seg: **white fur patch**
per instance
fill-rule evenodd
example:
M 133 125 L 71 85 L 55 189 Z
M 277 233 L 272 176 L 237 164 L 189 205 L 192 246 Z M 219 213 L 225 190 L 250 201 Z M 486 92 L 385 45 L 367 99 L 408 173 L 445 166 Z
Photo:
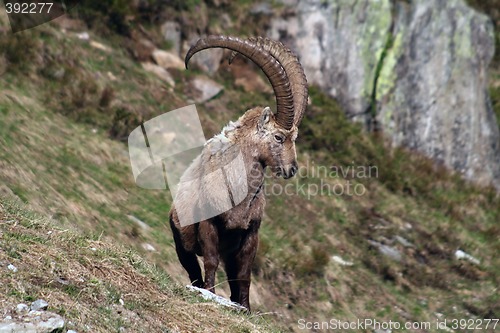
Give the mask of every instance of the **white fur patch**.
M 224 152 L 232 143 L 230 135 L 233 131 L 240 127 L 239 121 L 236 122 L 230 121 L 222 130 L 219 134 L 217 134 L 206 142 L 204 146 L 209 146 L 210 152 L 213 155 L 220 151 L 220 152 Z

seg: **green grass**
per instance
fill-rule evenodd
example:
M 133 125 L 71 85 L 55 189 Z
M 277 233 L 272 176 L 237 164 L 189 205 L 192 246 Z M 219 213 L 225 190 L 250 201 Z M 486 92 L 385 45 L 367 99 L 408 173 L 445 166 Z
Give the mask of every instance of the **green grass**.
M 426 158 L 400 148 L 393 150 L 381 136 L 365 133 L 360 126 L 348 121 L 338 104 L 315 87 L 310 87 L 311 104 L 301 126 L 297 147 L 299 163 L 303 166 L 346 167 L 354 165 L 379 168 L 377 177 L 349 179 L 312 175 L 287 181 L 271 180 L 283 186 L 297 181 L 299 185 L 345 185 L 349 181 L 363 186 L 367 192 L 361 196 L 335 195 L 269 195 L 265 215 L 260 232 L 260 246 L 254 268 L 253 288 L 261 298 L 251 301 L 255 311 L 278 314 L 237 316 L 244 323 L 278 322 L 278 326 L 290 327 L 300 317 L 353 319 L 361 317 L 404 321 L 403 313 L 409 313 L 412 320 L 434 320 L 436 310 L 451 318 L 458 313 L 462 316 L 499 315 L 498 298 L 493 291 L 500 281 L 500 228 L 500 200 L 493 189 L 474 187 Z M 69 36 L 62 37 L 54 28 L 44 27 L 43 33 L 34 31 L 19 40 L 7 42 L 13 54 L 32 44 L 34 38 L 48 65 L 45 69 L 15 65 L 0 80 L 0 145 L 7 148 L 0 150 L 0 184 L 40 213 L 53 219 L 55 226 L 36 222 L 37 218 L 14 214 L 21 226 L 38 232 L 19 230 L 4 232 L 3 237 L 14 243 L 4 251 L 10 260 L 29 260 L 35 246 L 61 247 L 53 257 L 44 257 L 42 268 L 47 270 L 53 260 L 55 269 L 65 271 L 67 244 L 74 244 L 80 253 L 69 252 L 72 264 L 89 269 L 87 259 L 137 277 L 147 276 L 160 292 L 194 306 L 189 312 L 195 314 L 213 309 L 173 281 L 188 282 L 177 260 L 167 221 L 171 200 L 168 191 L 150 191 L 136 187 L 132 178 L 126 144 L 109 137 L 123 139 L 139 122 L 187 103 L 186 89 L 190 78 L 200 74 L 195 71 L 175 72 L 176 88 L 169 91 L 158 79 L 147 73 L 120 48 L 120 37 L 114 36 L 110 53 L 105 53 Z M 233 74 L 224 72 L 213 77 L 225 86 L 224 93 L 198 109 L 207 136 L 218 131 L 230 119 L 235 119 L 249 107 L 274 104 L 273 97 L 260 92 L 247 93 L 233 87 Z M 99 275 L 98 270 L 89 273 L 85 286 L 76 280 L 56 290 L 73 302 L 91 301 L 91 295 L 103 296 L 94 304 L 100 315 L 108 319 L 111 330 L 122 324 L 111 306 L 130 292 Z M 144 308 L 153 312 L 165 309 L 164 299 L 156 303 L 136 298 L 125 301 L 125 308 L 132 311 Z M 401 252 L 404 258 L 401 262 L 390 261 L 367 241 L 386 243 Z M 42 285 L 18 290 L 10 283 L 12 300 L 35 298 L 41 287 L 53 288 L 42 280 Z M 478 267 L 452 259 L 458 247 L 482 260 Z M 354 266 L 341 266 L 329 260 L 334 254 L 353 262 Z M 108 86 L 113 86 L 113 99 L 103 105 L 99 102 Z M 150 230 L 141 230 L 126 215 L 133 215 L 149 225 Z M 183 315 L 168 313 L 159 327 L 172 318 L 187 322 Z M 415 246 L 408 249 L 395 241 L 396 236 L 403 237 Z M 46 233 L 48 228 L 62 234 L 55 243 Z M 67 315 L 77 317 L 74 309 L 54 306 Z M 158 252 L 142 251 L 142 243 L 151 243 Z M 220 289 L 227 293 L 224 274 L 219 274 Z M 249 328 L 233 323 L 226 326 L 244 332 Z M 492 88 L 492 102 L 498 114 L 496 90 Z M 59 80 L 53 74 L 62 67 L 66 74 Z M 116 250 L 115 243 L 123 244 L 127 249 Z M 66 54 L 59 62 L 57 54 Z M 114 82 L 108 72 L 118 79 Z
M 278 332 L 276 328 L 258 318 L 247 317 L 244 322 L 238 313 L 215 307 L 207 308 L 211 315 L 204 318 L 196 317 L 197 324 L 193 327 L 192 320 L 182 318 L 207 309 L 206 302 L 194 294 L 188 292 L 169 277 L 165 272 L 142 257 L 136 252 L 115 244 L 108 238 L 97 239 L 93 236 L 59 228 L 57 224 L 31 212 L 22 204 L 1 197 L 0 202 L 0 261 L 15 264 L 19 271 L 13 273 L 6 269 L 0 270 L 0 283 L 3 296 L 2 304 L 5 310 L 12 310 L 20 301 L 29 303 L 39 298 L 44 298 L 49 304 L 49 310 L 64 316 L 67 322 L 66 329 L 84 331 L 90 327 L 96 332 L 116 331 L 121 327 L 136 331 L 161 332 L 178 329 L 189 331 L 196 329 L 196 325 L 227 327 L 235 332 L 248 332 L 254 327 L 263 332 Z M 9 252 L 9 247 L 22 249 L 20 256 L 11 257 L 4 255 Z

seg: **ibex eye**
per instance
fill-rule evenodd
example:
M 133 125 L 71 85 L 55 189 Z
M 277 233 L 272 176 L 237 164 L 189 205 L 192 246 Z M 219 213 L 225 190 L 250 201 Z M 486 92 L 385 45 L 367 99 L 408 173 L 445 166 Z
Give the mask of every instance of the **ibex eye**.
M 279 136 L 280 135 L 275 135 L 274 138 L 275 138 L 277 142 L 282 143 L 283 143 L 284 140 L 283 137 Z

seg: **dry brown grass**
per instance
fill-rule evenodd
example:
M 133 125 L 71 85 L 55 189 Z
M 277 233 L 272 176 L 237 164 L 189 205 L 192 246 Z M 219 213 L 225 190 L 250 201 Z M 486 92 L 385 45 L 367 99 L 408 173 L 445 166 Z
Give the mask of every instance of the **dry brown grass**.
M 0 192 L 12 192 L 40 213 L 55 219 L 57 225 L 40 223 L 38 229 L 25 224 L 3 224 L 4 235 L 1 256 L 19 264 L 18 280 L 8 275 L 11 285 L 0 291 L 10 290 L 8 306 L 43 295 L 59 311 L 57 304 L 64 306 L 60 311 L 77 323 L 95 323 L 115 331 L 120 324 L 132 331 L 146 331 L 165 320 L 170 330 L 253 331 L 245 316 L 217 316 L 218 309 L 209 303 L 199 303 L 146 264 L 153 261 L 175 280 L 184 283 L 189 282 L 175 255 L 171 234 L 165 223 L 170 203 L 169 193 L 137 190 L 132 178 L 125 144 L 107 139 L 107 127 L 75 123 L 73 116 L 65 117 L 59 100 L 51 92 L 61 92 L 70 107 L 76 101 L 87 107 L 111 111 L 123 106 L 122 112 L 104 114 L 113 120 L 113 137 L 123 138 L 137 122 L 186 104 L 183 87 L 195 71 L 174 72 L 176 87 L 172 92 L 127 57 L 117 44 L 99 39 L 113 50 L 108 54 L 94 49 L 75 37 L 45 26 L 44 46 L 48 55 L 62 53 L 68 66 L 77 57 L 80 71 L 68 72 L 70 81 L 92 79 L 99 89 L 80 98 L 78 89 L 70 89 L 46 74 L 33 69 L 29 78 L 9 73 L 0 79 L 0 147 Z M 376 318 L 380 320 L 436 320 L 436 311 L 448 318 L 498 315 L 499 252 L 498 203 L 493 192 L 467 186 L 444 170 L 437 170 L 430 161 L 403 150 L 390 150 L 348 122 L 335 102 L 311 87 L 312 103 L 302 127 L 298 144 L 299 162 L 314 161 L 323 165 L 376 164 L 380 171 L 380 178 L 360 181 L 367 186 L 367 195 L 352 198 L 344 196 L 317 196 L 309 199 L 304 196 L 270 195 L 260 233 L 261 243 L 250 291 L 253 310 L 268 312 L 255 318 L 278 321 L 290 331 L 298 331 L 297 320 L 304 317 L 313 320 Z M 234 88 L 235 75 L 224 66 L 213 78 L 225 85 L 224 94 L 197 107 L 208 136 L 217 133 L 228 120 L 235 119 L 247 108 L 256 105 L 275 105 L 271 94 L 246 93 Z M 391 261 L 369 246 L 367 240 L 392 241 L 397 234 L 416 244 L 414 249 L 392 243 L 405 256 L 402 262 Z M 482 260 L 480 267 L 453 260 L 453 254 L 458 246 Z M 149 230 L 141 230 L 127 218 L 128 213 L 151 225 Z M 354 266 L 340 266 L 329 259 L 334 254 L 353 262 Z M 228 295 L 225 275 L 221 273 L 217 293 Z M 102 234 L 107 237 L 80 237 L 74 230 Z M 140 248 L 143 241 L 152 244 L 158 252 L 146 252 Z M 115 243 L 137 249 L 145 260 Z M 103 93 L 108 84 L 113 86 L 114 96 Z M 325 179 L 329 183 L 345 183 L 348 179 Z M 312 177 L 299 182 L 316 184 L 319 180 Z
M 2 200 L 0 204 L 0 287 L 0 309 L 14 309 L 16 304 L 42 298 L 49 302 L 49 310 L 60 314 L 67 319 L 67 327 L 82 332 L 105 332 L 116 331 L 122 326 L 126 332 L 220 332 L 265 332 L 273 329 L 256 323 L 256 319 L 226 310 L 213 303 L 204 303 L 175 283 L 136 253 L 118 245 L 108 238 L 85 236 L 56 226 L 47 220 L 34 216 L 18 205 Z M 17 273 L 6 269 L 9 263 L 18 267 Z

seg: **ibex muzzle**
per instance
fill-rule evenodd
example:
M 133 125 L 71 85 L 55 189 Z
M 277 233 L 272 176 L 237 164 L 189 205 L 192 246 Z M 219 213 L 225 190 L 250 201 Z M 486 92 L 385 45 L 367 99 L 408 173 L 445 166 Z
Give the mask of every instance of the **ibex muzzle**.
M 298 169 L 298 166 L 296 161 L 293 161 L 292 164 L 283 168 L 283 177 L 286 179 L 288 179 L 294 176 L 296 173 Z

